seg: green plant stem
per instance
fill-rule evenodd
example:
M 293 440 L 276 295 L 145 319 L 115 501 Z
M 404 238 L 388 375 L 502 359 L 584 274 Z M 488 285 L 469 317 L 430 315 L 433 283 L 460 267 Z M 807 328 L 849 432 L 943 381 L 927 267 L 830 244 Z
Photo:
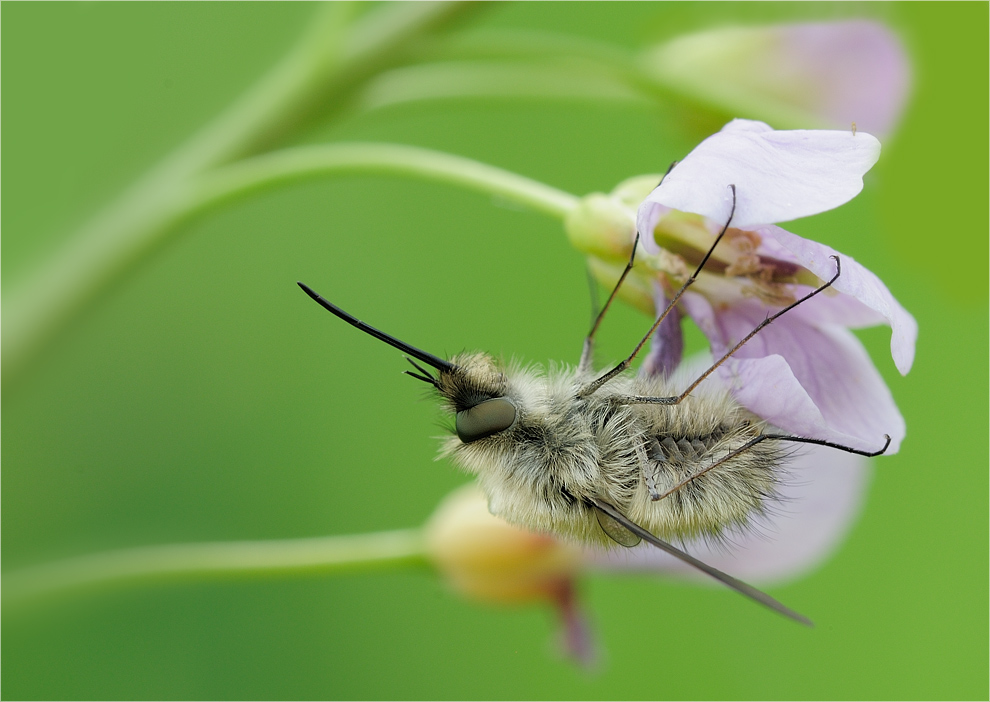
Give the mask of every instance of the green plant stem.
M 470 159 L 415 147 L 385 144 L 345 143 L 292 148 L 246 159 L 168 189 L 168 196 L 123 215 L 128 219 L 113 239 L 104 238 L 72 248 L 73 255 L 60 256 L 35 283 L 38 294 L 10 302 L 4 312 L 4 380 L 8 379 L 28 354 L 77 312 L 179 230 L 180 224 L 221 204 L 258 191 L 304 179 L 359 172 L 409 175 L 441 181 L 495 195 L 561 219 L 579 203 L 575 196 L 530 179 Z
M 368 83 L 355 102 L 357 111 L 369 111 L 398 104 L 426 100 L 476 98 L 556 99 L 589 101 L 596 103 L 651 104 L 646 96 L 599 67 L 582 64 L 558 65 L 547 62 L 449 62 L 403 66 L 381 74 Z
M 414 39 L 452 19 L 465 5 L 458 3 L 394 3 L 372 10 L 351 22 L 354 4 L 327 3 L 319 7 L 314 20 L 295 47 L 233 105 L 123 193 L 119 199 L 68 238 L 64 247 L 39 270 L 3 294 L 3 380 L 10 380 L 57 332 L 128 264 L 135 262 L 137 252 L 148 252 L 149 231 L 158 230 L 163 220 L 174 219 L 176 203 L 186 197 L 189 179 L 209 169 L 263 149 L 316 114 L 335 108 L 356 84 L 392 64 Z
M 77 557 L 20 570 L 3 576 L 2 589 L 4 613 L 31 603 L 80 592 L 96 592 L 123 585 L 147 582 L 268 576 L 273 577 L 310 573 L 331 573 L 428 564 L 421 530 L 411 529 L 355 535 L 279 540 L 156 545 L 112 551 Z
M 381 143 L 338 143 L 293 148 L 256 157 L 216 171 L 193 183 L 186 198 L 177 204 L 183 214 L 196 214 L 230 200 L 246 196 L 256 191 L 299 180 L 343 173 L 373 173 L 420 177 L 474 190 L 503 198 L 561 220 L 578 205 L 579 197 L 517 174 L 464 157 L 412 146 Z

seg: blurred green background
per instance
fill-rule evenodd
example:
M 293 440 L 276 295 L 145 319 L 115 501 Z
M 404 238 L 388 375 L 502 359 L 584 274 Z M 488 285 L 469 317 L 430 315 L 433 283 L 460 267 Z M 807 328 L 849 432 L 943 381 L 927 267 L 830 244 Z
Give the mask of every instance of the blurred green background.
M 847 253 L 876 271 L 921 325 L 916 367 L 903 379 L 890 362 L 886 329 L 862 334 L 907 419 L 908 436 L 899 455 L 879 459 L 865 512 L 839 553 L 814 574 L 772 593 L 819 623 L 807 631 L 723 591 L 626 576 L 584 578 L 581 592 L 606 655 L 601 671 L 588 675 L 554 655 L 555 614 L 547 607 L 500 608 L 464 601 L 427 571 L 151 586 L 77 600 L 3 621 L 3 698 L 984 698 L 988 697 L 987 272 L 987 5 L 983 3 L 841 4 L 525 4 L 476 7 L 459 27 L 536 29 L 570 33 L 635 49 L 687 31 L 726 24 L 872 17 L 898 30 L 915 61 L 915 97 L 858 200 L 791 228 Z M 400 354 L 340 324 L 314 306 L 294 285 L 302 279 L 360 317 L 438 355 L 478 348 L 524 359 L 576 361 L 589 312 L 584 267 L 557 221 L 472 192 L 407 177 L 349 176 L 282 187 L 201 217 L 73 323 L 3 394 L 2 554 L 4 570 L 56 556 L 151 543 L 303 537 L 419 526 L 448 491 L 467 480 L 448 463 L 435 461 L 438 413 L 404 371 Z M 2 10 L 4 130 L 3 287 L 55 250 L 69 232 L 234 99 L 294 41 L 314 9 L 307 4 L 4 4 Z M 314 125 L 298 141 L 376 140 L 425 146 L 491 163 L 577 194 L 610 189 L 626 176 L 662 170 L 721 124 L 680 104 L 640 105 L 535 99 L 443 100 L 401 105 Z M 604 329 L 602 358 L 619 357 L 641 334 L 647 319 L 621 308 Z

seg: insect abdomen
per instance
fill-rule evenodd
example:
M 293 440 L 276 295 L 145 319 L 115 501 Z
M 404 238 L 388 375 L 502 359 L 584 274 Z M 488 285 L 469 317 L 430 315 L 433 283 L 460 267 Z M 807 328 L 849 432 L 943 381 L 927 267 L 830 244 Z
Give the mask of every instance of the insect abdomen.
M 763 514 L 775 499 L 786 455 L 779 445 L 766 442 L 752 446 L 735 455 L 730 455 L 761 434 L 762 424 L 736 420 L 707 432 L 694 434 L 649 432 L 644 438 L 645 457 L 644 480 L 631 516 L 662 538 L 703 536 L 718 537 L 726 531 L 746 525 L 755 517 Z

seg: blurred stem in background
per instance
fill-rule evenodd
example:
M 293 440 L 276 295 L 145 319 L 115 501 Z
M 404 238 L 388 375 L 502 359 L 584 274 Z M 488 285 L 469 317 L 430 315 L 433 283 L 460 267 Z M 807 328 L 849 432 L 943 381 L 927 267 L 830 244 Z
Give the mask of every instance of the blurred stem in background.
M 97 591 L 136 583 L 262 576 L 282 576 L 315 573 L 323 574 L 427 564 L 422 530 L 410 529 L 357 535 L 261 541 L 239 541 L 156 545 L 111 551 L 76 557 L 24 569 L 3 576 L 3 606 L 6 613 L 30 604 L 85 591 Z
M 93 220 L 71 235 L 61 251 L 38 271 L 4 297 L 3 324 L 3 380 L 9 380 L 70 318 L 155 247 L 177 218 L 176 205 L 183 200 L 190 179 L 220 165 L 257 152 L 295 130 L 327 105 L 338 103 L 357 83 L 394 62 L 414 38 L 439 28 L 451 21 L 464 6 L 460 3 L 394 3 L 354 18 L 356 6 L 347 2 L 322 4 L 309 28 L 287 55 L 225 112 L 160 163 Z
M 447 495 L 422 528 L 354 535 L 260 541 L 171 544 L 114 550 L 38 565 L 3 576 L 3 613 L 8 616 L 66 598 L 110 591 L 122 587 L 153 583 L 259 577 L 286 577 L 313 574 L 338 574 L 386 568 L 423 568 L 438 571 L 450 588 L 469 598 L 487 602 L 543 602 L 557 607 L 565 650 L 576 661 L 589 665 L 594 659 L 593 638 L 575 599 L 575 580 L 601 553 L 508 524 L 489 512 L 487 500 L 476 484 L 468 484 Z
M 495 195 L 561 219 L 577 206 L 579 198 L 528 178 L 466 158 L 415 147 L 386 144 L 342 143 L 296 147 L 250 158 L 185 179 L 141 197 L 139 212 L 129 210 L 114 226 L 101 230 L 108 236 L 77 241 L 81 249 L 76 253 L 66 251 L 32 282 L 36 294 L 25 294 L 11 304 L 13 320 L 5 314 L 4 343 L 4 379 L 19 370 L 21 363 L 74 312 L 82 308 L 89 299 L 155 249 L 184 222 L 219 205 L 290 182 L 345 173 L 371 172 L 411 175 L 453 184 Z
M 3 575 L 3 613 L 9 613 L 66 596 L 99 592 L 118 587 L 146 583 L 253 577 L 280 577 L 300 575 L 341 573 L 387 568 L 430 567 L 444 574 L 452 587 L 466 595 L 488 601 L 525 601 L 559 594 L 561 581 L 570 581 L 590 559 L 585 549 L 547 535 L 530 532 L 491 515 L 486 499 L 475 484 L 465 485 L 446 496 L 422 528 L 351 535 L 257 541 L 238 541 L 158 545 L 105 551 L 28 567 Z

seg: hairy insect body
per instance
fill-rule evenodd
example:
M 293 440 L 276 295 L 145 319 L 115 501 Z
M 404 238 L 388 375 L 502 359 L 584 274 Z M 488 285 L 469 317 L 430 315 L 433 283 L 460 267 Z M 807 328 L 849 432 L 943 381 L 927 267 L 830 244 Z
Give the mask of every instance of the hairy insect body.
M 587 397 L 580 397 L 580 390 L 597 377 L 564 367 L 543 372 L 538 368 L 505 367 L 480 352 L 450 359 L 459 372 L 439 374 L 437 389 L 451 411 L 459 414 L 494 397 L 507 401 L 516 409 L 510 425 L 489 436 L 467 442 L 454 435 L 444 442 L 442 453 L 479 478 L 493 514 L 529 529 L 566 536 L 582 542 L 632 545 L 638 538 L 623 541 L 624 528 L 607 520 L 593 505 L 605 502 L 660 538 L 716 537 L 764 512 L 775 495 L 786 453 L 773 443 L 761 443 L 725 459 L 760 434 L 763 424 L 722 392 L 699 389 L 688 399 L 690 409 L 653 404 L 623 404 L 616 398 L 633 395 L 665 398 L 677 393 L 676 380 L 619 376 Z
M 595 333 L 634 263 L 638 235 L 626 268 L 587 335 L 578 369 L 504 366 L 485 353 L 465 354 L 447 361 L 366 324 L 330 302 L 301 282 L 300 287 L 315 301 L 343 321 L 405 353 L 414 370 L 405 373 L 434 387 L 455 418 L 455 435 L 446 440 L 441 451 L 479 478 L 492 513 L 523 527 L 594 544 L 617 543 L 628 548 L 644 540 L 759 603 L 806 625 L 810 621 L 762 592 L 702 562 L 664 540 L 699 536 L 718 537 L 766 512 L 775 498 L 787 457 L 781 442 L 818 444 L 866 456 L 881 455 L 890 444 L 890 435 L 878 451 L 866 451 L 814 438 L 765 433 L 764 424 L 727 395 L 702 382 L 759 331 L 790 310 L 830 288 L 840 275 L 840 261 L 835 255 L 836 274 L 814 290 L 772 314 L 699 375 L 677 378 L 634 378 L 625 374 L 634 358 L 662 324 L 697 277 L 729 228 L 735 208 L 735 185 L 730 185 L 733 201 L 730 217 L 691 277 L 679 289 L 629 356 L 612 369 L 598 376 L 591 369 Z M 435 376 L 418 361 L 437 371 Z

